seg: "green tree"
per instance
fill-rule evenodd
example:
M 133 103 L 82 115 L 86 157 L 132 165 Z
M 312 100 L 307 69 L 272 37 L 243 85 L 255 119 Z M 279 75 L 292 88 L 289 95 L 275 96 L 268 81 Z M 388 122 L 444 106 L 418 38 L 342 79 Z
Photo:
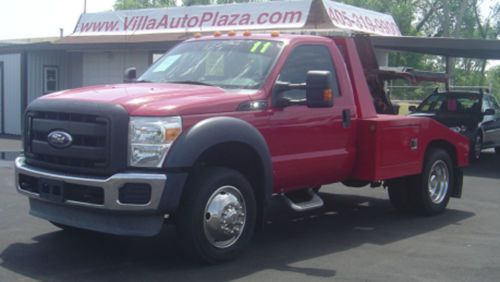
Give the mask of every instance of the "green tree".
M 485 75 L 487 85 L 491 87 L 492 91 L 492 93 L 496 95 L 496 96 L 500 103 L 500 65 L 489 69 L 486 73 L 486 77 Z
M 500 3 L 495 3 L 487 15 L 481 15 L 479 7 L 485 4 L 484 0 L 345 0 L 341 2 L 393 15 L 403 35 L 410 36 L 441 37 L 498 39 L 500 32 Z M 451 58 L 448 63 L 452 66 L 451 76 L 454 85 L 470 85 L 484 86 L 492 82 L 495 73 L 498 81 L 498 72 L 486 72 L 486 60 L 482 60 L 466 58 Z M 420 54 L 408 53 L 392 53 L 389 59 L 390 65 L 399 66 L 409 66 L 426 70 L 443 71 L 446 62 L 444 58 Z M 419 95 L 416 90 L 406 95 L 415 96 Z

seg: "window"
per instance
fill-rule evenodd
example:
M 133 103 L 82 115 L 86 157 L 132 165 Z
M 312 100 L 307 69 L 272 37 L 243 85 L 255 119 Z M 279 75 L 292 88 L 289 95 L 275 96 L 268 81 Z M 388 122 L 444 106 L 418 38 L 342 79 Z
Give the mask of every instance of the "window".
M 500 110 L 500 107 L 497 101 L 494 97 L 489 97 L 490 101 L 490 103 L 492 106 L 492 108 L 496 110 Z
M 150 53 L 149 61 L 149 65 L 153 64 L 154 63 L 159 59 L 166 53 L 164 52 L 157 52 L 155 51 Z
M 208 84 L 228 89 L 258 89 L 264 81 L 282 49 L 283 43 L 276 41 L 240 39 L 232 40 L 225 39 L 221 40 L 209 40 L 193 41 L 182 43 L 171 50 L 150 67 L 139 79 L 154 82 L 164 82 Z
M 46 94 L 57 91 L 58 89 L 59 79 L 58 70 L 59 70 L 57 66 L 44 66 L 43 71 L 43 93 Z
M 493 109 L 494 107 L 494 105 L 488 96 L 483 96 L 483 102 L 482 111 L 484 111 L 488 109 Z
M 333 92 L 335 96 L 340 96 L 335 71 L 329 51 L 326 46 L 318 45 L 301 45 L 294 49 L 286 61 L 280 74 L 278 80 L 282 82 L 286 82 L 295 84 L 298 83 L 305 83 L 308 71 L 313 70 L 330 71 L 332 74 L 334 79 Z M 306 94 L 305 90 L 293 89 L 295 90 L 290 90 L 283 93 L 284 97 L 295 100 L 305 99 Z

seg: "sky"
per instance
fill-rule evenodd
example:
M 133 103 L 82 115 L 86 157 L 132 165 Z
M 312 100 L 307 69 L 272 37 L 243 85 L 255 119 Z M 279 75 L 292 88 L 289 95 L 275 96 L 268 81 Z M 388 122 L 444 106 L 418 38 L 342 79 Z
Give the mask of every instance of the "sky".
M 84 4 L 84 0 L 0 0 L 0 40 L 9 39 L 35 38 L 38 37 L 55 37 L 59 36 L 59 29 L 64 28 L 64 35 L 69 35 L 75 27 L 80 15 L 83 11 Z M 107 11 L 111 10 L 115 0 L 87 0 L 87 12 L 94 12 Z

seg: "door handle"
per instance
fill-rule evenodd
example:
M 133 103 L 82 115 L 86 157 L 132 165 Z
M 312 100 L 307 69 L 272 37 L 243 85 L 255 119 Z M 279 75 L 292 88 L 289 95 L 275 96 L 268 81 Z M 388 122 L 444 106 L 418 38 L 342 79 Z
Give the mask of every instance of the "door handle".
M 349 128 L 351 124 L 351 120 L 350 109 L 344 109 L 342 112 L 343 121 L 342 123 L 344 128 Z

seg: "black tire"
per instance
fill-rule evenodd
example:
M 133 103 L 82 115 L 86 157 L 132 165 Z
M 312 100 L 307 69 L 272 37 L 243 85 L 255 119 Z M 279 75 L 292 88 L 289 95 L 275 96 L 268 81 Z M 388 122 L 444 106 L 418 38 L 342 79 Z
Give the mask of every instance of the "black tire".
M 205 168 L 193 175 L 188 181 L 178 212 L 175 216 L 178 237 L 185 254 L 196 260 L 208 263 L 214 263 L 232 259 L 241 253 L 244 248 L 250 241 L 255 229 L 257 209 L 253 190 L 249 183 L 242 174 L 232 169 L 214 167 L 212 168 Z M 219 197 L 226 197 L 238 198 L 238 203 L 244 202 L 241 209 L 233 209 L 233 211 L 244 211 L 244 224 L 224 225 L 219 219 L 223 216 L 211 216 L 210 212 L 205 213 L 212 203 Z M 234 236 L 228 241 L 217 241 L 209 235 L 214 234 L 218 236 L 231 236 L 223 227 L 230 227 L 232 232 L 237 228 L 236 232 L 239 236 Z M 217 232 L 209 232 L 211 226 L 217 227 Z M 225 206 L 222 212 L 231 207 L 224 202 Z M 220 223 L 211 225 L 212 220 Z M 231 242 L 226 247 L 225 242 Z M 236 216 L 242 216 L 236 212 Z M 233 220 L 233 216 L 227 220 Z
M 469 158 L 471 162 L 478 161 L 480 158 L 481 151 L 482 145 L 482 137 L 480 133 L 478 133 L 472 137 L 470 149 L 470 153 Z
M 392 205 L 397 211 L 404 213 L 410 213 L 415 211 L 414 188 L 411 184 L 415 182 L 414 177 L 407 177 L 403 178 L 395 179 L 387 181 L 387 185 L 389 198 Z
M 418 213 L 425 215 L 435 215 L 443 212 L 447 207 L 454 185 L 454 167 L 450 156 L 445 150 L 437 148 L 430 148 L 426 155 L 423 172 L 418 176 L 413 184 L 413 192 L 415 196 L 415 206 Z M 445 174 L 446 172 L 446 175 L 436 189 L 436 193 L 431 196 L 431 185 L 435 185 L 439 180 L 440 177 Z M 441 176 L 440 176 L 439 171 L 441 170 Z M 434 183 L 433 180 L 437 180 Z

